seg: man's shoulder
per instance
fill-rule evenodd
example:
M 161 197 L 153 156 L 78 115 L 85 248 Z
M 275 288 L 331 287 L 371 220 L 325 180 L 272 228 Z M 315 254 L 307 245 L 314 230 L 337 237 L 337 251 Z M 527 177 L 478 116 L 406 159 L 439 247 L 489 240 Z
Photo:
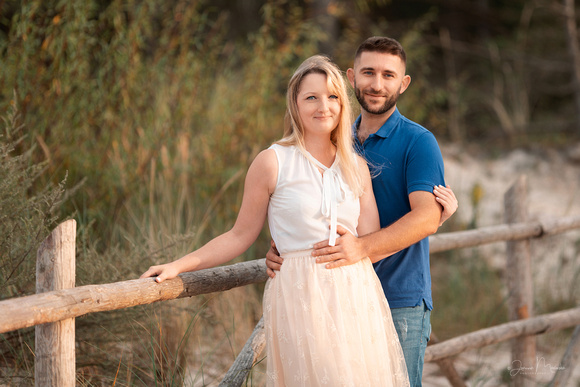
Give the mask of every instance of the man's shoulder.
M 433 133 L 423 126 L 401 115 L 400 122 L 400 130 L 395 131 L 399 137 L 398 142 L 405 145 L 405 149 L 411 152 L 431 152 L 435 151 L 440 152 L 437 140 Z
M 431 131 L 426 128 L 420 124 L 414 121 L 413 121 L 402 115 L 400 117 L 400 124 L 405 130 L 407 133 L 415 135 L 430 134 L 432 135 Z

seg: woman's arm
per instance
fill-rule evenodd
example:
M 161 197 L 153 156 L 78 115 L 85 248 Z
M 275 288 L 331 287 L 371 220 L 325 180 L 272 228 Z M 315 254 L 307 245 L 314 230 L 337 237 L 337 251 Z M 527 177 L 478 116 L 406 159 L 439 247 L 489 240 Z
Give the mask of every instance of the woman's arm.
M 277 176 L 277 159 L 274 150 L 265 150 L 260 153 L 252 163 L 246 176 L 242 204 L 236 221 L 231 230 L 213 239 L 199 249 L 188 254 L 170 263 L 150 267 L 140 278 L 156 276 L 157 283 L 174 277 L 183 272 L 194 271 L 214 267 L 229 261 L 246 251 L 259 235 L 266 218 L 269 198 L 275 187 Z

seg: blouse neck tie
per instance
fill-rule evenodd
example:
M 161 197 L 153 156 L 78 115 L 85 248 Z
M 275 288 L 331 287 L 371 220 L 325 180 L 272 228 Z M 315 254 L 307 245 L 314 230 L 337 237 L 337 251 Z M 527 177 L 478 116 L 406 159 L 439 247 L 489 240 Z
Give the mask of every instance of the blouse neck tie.
M 323 187 L 321 211 L 323 215 L 330 218 L 330 226 L 329 246 L 335 246 L 337 235 L 337 218 L 338 204 L 345 200 L 345 195 L 344 182 L 336 170 L 328 167 L 323 174 Z
M 309 152 L 305 151 L 305 154 L 307 158 L 323 171 L 322 180 L 322 196 L 321 211 L 322 215 L 330 219 L 330 232 L 328 244 L 331 246 L 335 246 L 337 235 L 337 220 L 338 204 L 344 201 L 346 197 L 345 183 L 341 176 L 337 171 L 338 165 L 338 155 L 337 153 L 335 161 L 330 168 L 325 166 L 313 157 Z

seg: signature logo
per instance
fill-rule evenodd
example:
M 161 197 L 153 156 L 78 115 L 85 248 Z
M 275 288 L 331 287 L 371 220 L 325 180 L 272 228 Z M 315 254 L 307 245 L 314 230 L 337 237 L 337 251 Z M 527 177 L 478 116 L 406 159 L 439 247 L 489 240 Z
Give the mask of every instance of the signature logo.
M 566 368 L 560 365 L 554 366 L 546 361 L 544 357 L 536 357 L 536 361 L 535 365 L 527 366 L 524 365 L 521 360 L 514 360 L 511 366 L 507 368 L 510 372 L 510 376 L 515 376 L 519 374 L 525 375 L 528 374 L 541 374 L 554 373 L 559 370 L 563 370 Z

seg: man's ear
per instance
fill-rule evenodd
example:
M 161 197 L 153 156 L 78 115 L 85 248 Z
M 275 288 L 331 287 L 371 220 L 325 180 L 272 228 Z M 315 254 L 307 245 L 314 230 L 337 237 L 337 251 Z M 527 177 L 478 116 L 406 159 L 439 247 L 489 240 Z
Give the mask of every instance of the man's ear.
M 400 94 L 401 94 L 407 89 L 411 82 L 411 78 L 410 75 L 405 75 L 403 78 L 401 86 Z
M 352 68 L 348 68 L 346 72 L 347 77 L 352 87 L 354 87 L 354 70 Z

